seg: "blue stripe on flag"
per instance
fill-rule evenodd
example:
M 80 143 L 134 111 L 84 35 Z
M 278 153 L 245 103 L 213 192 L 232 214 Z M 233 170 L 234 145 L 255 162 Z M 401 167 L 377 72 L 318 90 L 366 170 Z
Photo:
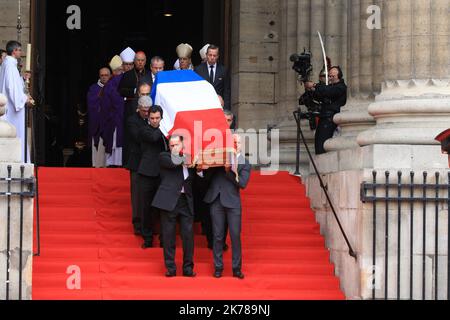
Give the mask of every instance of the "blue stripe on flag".
M 207 81 L 204 79 L 195 72 L 191 70 L 176 70 L 174 71 L 166 71 L 158 72 L 156 75 L 155 83 L 153 84 L 151 96 L 154 102 L 156 97 L 157 87 L 159 84 L 168 83 L 195 82 L 193 81 Z

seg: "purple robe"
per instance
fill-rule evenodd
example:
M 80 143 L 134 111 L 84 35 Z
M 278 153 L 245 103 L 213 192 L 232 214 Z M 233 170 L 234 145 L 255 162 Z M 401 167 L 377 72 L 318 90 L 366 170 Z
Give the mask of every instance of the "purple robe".
M 101 116 L 100 114 L 101 110 L 101 103 L 100 105 L 101 100 L 102 88 L 99 83 L 95 83 L 90 87 L 87 95 L 88 117 L 88 142 L 89 148 L 92 144 L 92 140 L 94 140 L 95 147 L 98 147 L 101 130 L 101 122 L 100 124 Z
M 123 143 L 124 129 L 123 125 L 124 99 L 119 93 L 118 88 L 123 75 L 119 75 L 112 78 L 106 85 L 103 92 L 103 96 L 101 102 L 101 107 L 102 131 L 101 136 L 104 142 L 106 153 L 111 154 L 114 142 L 113 139 L 115 130 L 117 129 L 116 145 L 117 149 L 123 147 Z

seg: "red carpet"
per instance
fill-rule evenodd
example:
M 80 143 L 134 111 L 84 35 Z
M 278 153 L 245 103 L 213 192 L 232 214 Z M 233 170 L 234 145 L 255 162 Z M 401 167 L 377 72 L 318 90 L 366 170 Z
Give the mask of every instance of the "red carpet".
M 345 299 L 339 288 L 339 280 L 334 275 L 334 267 L 329 261 L 329 255 L 305 194 L 305 188 L 294 178 L 283 172 L 273 176 L 264 176 L 254 173 L 248 188 L 243 194 L 243 271 L 246 277 L 243 281 L 231 277 L 231 251 L 224 253 L 225 273 L 222 279 L 213 278 L 212 252 L 206 246 L 206 240 L 200 233 L 201 227 L 196 224 L 195 270 L 198 276 L 194 279 L 180 277 L 165 279 L 162 249 L 157 248 L 146 250 L 140 248 L 142 240 L 132 234 L 128 171 L 114 169 L 60 169 L 40 168 L 41 257 L 34 257 L 33 274 L 33 300 L 93 299 L 184 300 L 272 300 Z M 65 284 L 70 276 L 66 270 L 71 266 L 78 266 L 81 271 L 81 290 L 69 290 Z M 178 238 L 177 263 L 180 272 L 182 251 Z

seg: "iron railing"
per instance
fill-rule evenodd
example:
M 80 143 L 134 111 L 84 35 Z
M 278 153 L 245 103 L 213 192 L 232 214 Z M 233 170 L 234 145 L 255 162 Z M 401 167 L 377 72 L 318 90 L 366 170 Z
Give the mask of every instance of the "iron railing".
M 6 284 L 5 288 L 6 292 L 6 300 L 10 300 L 11 266 L 11 220 L 13 214 L 19 214 L 19 261 L 18 265 L 19 271 L 19 277 L 18 282 L 19 294 L 18 299 L 22 301 L 22 290 L 23 268 L 23 257 L 24 215 L 24 202 L 25 198 L 34 198 L 36 193 L 35 190 L 36 183 L 34 177 L 30 178 L 24 178 L 25 169 L 24 165 L 20 167 L 20 178 L 12 178 L 12 166 L 7 166 L 7 178 L 0 178 L 0 183 L 6 183 L 6 192 L 0 192 L 0 197 L 6 197 L 7 201 L 7 209 L 6 216 L 7 214 L 6 233 L 7 237 L 6 250 Z M 14 197 L 20 198 L 20 207 L 19 212 L 13 212 L 11 205 Z M 15 184 L 20 184 L 20 191 L 14 192 L 12 191 Z M 1 211 L 0 214 L 4 214 Z
M 365 182 L 361 184 L 361 202 L 366 203 L 372 203 L 372 261 L 373 265 L 372 278 L 372 299 L 430 299 L 430 295 L 426 295 L 427 284 L 426 280 L 427 272 L 426 259 L 432 257 L 433 261 L 432 270 L 432 295 L 437 301 L 439 297 L 439 289 L 441 285 L 446 286 L 446 299 L 450 300 L 450 239 L 448 235 L 450 228 L 450 170 L 444 178 L 438 171 L 434 175 L 434 183 L 429 183 L 429 175 L 426 171 L 421 174 L 421 183 L 416 183 L 416 174 L 412 171 L 406 178 L 400 170 L 396 175 L 396 179 L 391 179 L 391 173 L 387 171 L 383 174 L 384 182 L 377 182 L 378 173 L 373 170 L 371 183 Z M 380 253 L 377 249 L 377 232 L 380 237 L 380 230 L 384 237 L 384 278 L 377 271 L 377 262 Z M 390 285 L 389 268 L 390 251 L 396 247 L 396 286 Z M 439 274 L 439 259 L 446 256 L 439 250 L 443 244 L 439 241 L 440 237 L 447 240 L 447 266 L 446 275 Z M 447 234 L 443 234 L 439 224 L 442 219 L 438 213 L 446 211 L 447 219 Z M 434 252 L 427 251 L 427 235 L 434 238 Z M 430 234 L 429 221 L 432 217 L 431 207 L 434 212 L 434 234 Z M 390 222 L 396 222 L 396 237 L 390 233 Z M 417 269 L 421 269 L 418 277 L 422 278 L 415 289 L 414 284 Z M 382 295 L 376 293 L 377 284 L 381 280 L 385 281 L 377 289 L 384 288 Z M 415 256 L 421 258 L 420 267 L 415 269 L 414 260 Z M 406 288 L 402 286 L 402 281 L 406 277 L 408 281 Z M 384 214 L 384 220 L 380 223 L 376 218 Z M 419 235 L 414 222 L 418 223 L 419 218 Z M 402 237 L 402 232 L 409 232 L 409 236 Z M 409 223 L 409 227 L 402 225 L 402 219 L 404 223 Z M 404 276 L 405 269 L 410 274 Z M 414 248 L 419 248 L 416 254 Z M 394 286 L 396 292 L 391 292 Z M 440 183 L 446 179 L 447 183 Z
M 300 160 L 300 145 L 302 140 L 304 145 L 319 182 L 322 189 L 326 197 L 327 201 L 334 216 L 338 225 L 340 231 L 348 248 L 348 254 L 356 260 L 357 258 L 357 254 L 353 249 L 351 244 L 338 216 L 330 196 L 328 192 L 328 187 L 324 183 L 321 175 L 315 162 L 306 140 L 301 127 L 301 109 L 296 110 L 293 114 L 297 124 L 297 139 L 296 146 L 297 144 L 296 157 L 296 175 L 300 174 L 299 170 Z

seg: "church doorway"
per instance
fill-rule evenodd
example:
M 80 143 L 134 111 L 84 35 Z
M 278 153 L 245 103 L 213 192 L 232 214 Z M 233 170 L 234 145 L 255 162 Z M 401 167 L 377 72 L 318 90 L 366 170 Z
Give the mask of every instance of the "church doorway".
M 149 59 L 157 54 L 166 60 L 166 69 L 171 69 L 176 59 L 176 46 L 181 43 L 190 43 L 194 49 L 193 60 L 194 65 L 200 63 L 199 50 L 207 43 L 216 43 L 222 48 L 222 60 L 226 65 L 229 60 L 230 0 L 211 1 L 207 0 L 184 1 L 180 0 L 129 0 L 125 2 L 113 2 L 105 0 L 61 0 L 57 1 L 35 0 L 32 3 L 32 14 L 33 42 L 36 48 L 35 61 L 35 77 L 33 91 L 39 103 L 39 110 L 36 123 L 37 161 L 40 165 L 51 166 L 63 166 L 68 158 L 75 150 L 75 143 L 86 139 L 85 125 L 82 124 L 86 110 L 86 94 L 89 86 L 98 81 L 98 71 L 101 66 L 107 65 L 111 58 L 130 45 L 135 51 L 145 51 Z M 68 19 L 74 15 L 74 8 L 80 12 L 80 26 L 74 28 L 74 22 L 68 26 Z

